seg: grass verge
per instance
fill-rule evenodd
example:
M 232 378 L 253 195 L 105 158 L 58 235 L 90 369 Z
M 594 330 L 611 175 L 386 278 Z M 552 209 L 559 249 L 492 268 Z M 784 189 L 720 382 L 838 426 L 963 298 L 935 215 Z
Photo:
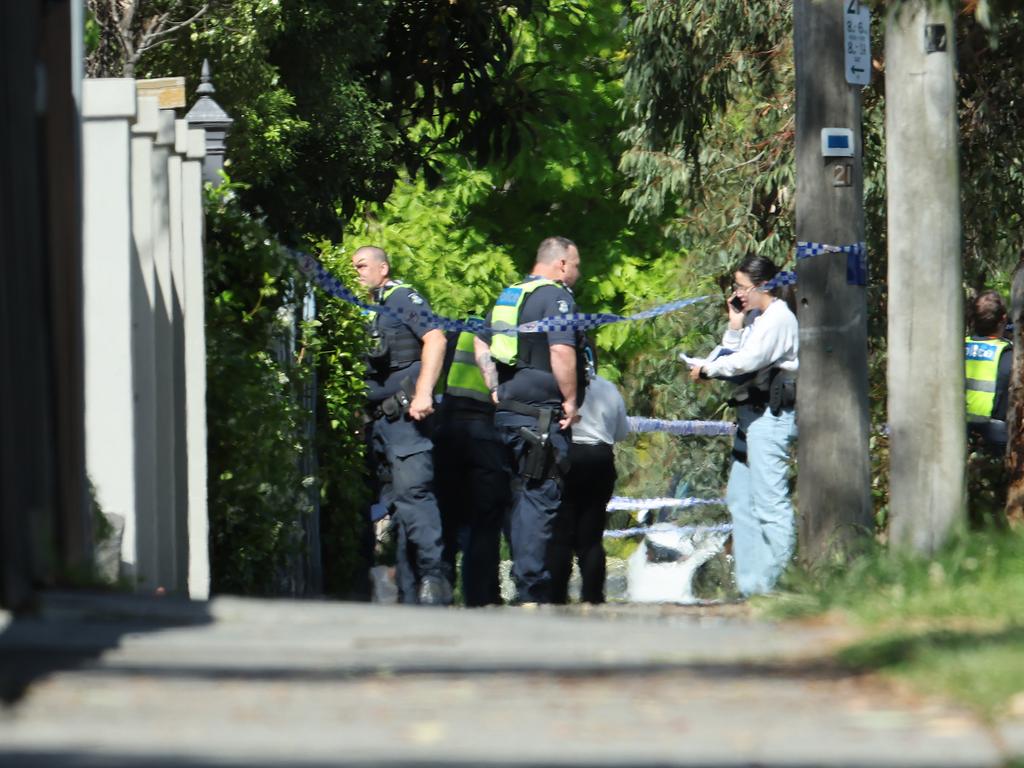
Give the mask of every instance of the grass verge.
M 862 639 L 842 650 L 840 661 L 857 670 L 877 671 L 905 678 L 921 690 L 952 696 L 992 720 L 1024 704 L 1024 532 L 966 532 L 932 558 L 897 555 L 877 546 L 848 565 L 832 565 L 789 575 L 782 595 L 765 603 L 764 611 L 779 619 L 834 614 L 862 629 Z

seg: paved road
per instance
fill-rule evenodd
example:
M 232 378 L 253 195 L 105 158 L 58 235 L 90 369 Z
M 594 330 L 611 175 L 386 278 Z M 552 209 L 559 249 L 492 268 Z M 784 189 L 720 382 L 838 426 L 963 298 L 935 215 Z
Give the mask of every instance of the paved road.
M 203 604 L 144 598 L 49 595 L 39 618 L 5 622 L 0 638 L 0 692 L 9 703 L 0 717 L 0 765 L 76 768 L 107 766 L 487 766 L 1004 766 L 1020 731 L 987 728 L 968 713 L 899 693 L 875 680 L 850 676 L 827 662 L 828 651 L 846 638 L 838 628 L 759 624 L 734 608 L 704 609 L 611 606 L 596 610 L 520 609 L 444 610 L 371 605 L 222 598 Z

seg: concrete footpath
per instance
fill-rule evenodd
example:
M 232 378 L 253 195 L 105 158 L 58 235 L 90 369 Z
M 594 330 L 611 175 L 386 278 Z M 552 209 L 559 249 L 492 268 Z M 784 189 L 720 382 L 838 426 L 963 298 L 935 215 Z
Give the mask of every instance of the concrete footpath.
M 848 637 L 837 628 L 765 624 L 750 620 L 734 607 L 696 609 L 646 606 L 609 606 L 594 610 L 501 608 L 470 611 L 358 604 L 220 598 L 204 604 L 138 597 L 49 594 L 36 618 L 15 620 L 0 613 L 0 691 L 6 703 L 0 715 L 0 766 L 328 766 L 1001 766 L 1024 754 L 1021 729 L 988 727 L 964 711 L 902 692 L 877 680 L 849 675 L 828 662 L 829 652 Z

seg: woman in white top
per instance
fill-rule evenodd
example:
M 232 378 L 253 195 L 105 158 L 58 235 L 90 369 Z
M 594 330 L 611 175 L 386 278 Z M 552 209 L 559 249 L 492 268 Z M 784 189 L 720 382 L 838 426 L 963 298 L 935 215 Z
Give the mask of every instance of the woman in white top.
M 737 429 L 726 498 L 733 524 L 733 550 L 738 590 L 745 595 L 770 592 L 793 555 L 795 540 L 794 510 L 789 499 L 788 472 L 789 447 L 796 434 L 794 407 L 798 349 L 798 324 L 792 309 L 779 297 L 780 289 L 767 286 L 780 271 L 769 259 L 750 254 L 737 267 L 728 307 L 729 324 L 722 341 L 723 353 L 714 359 L 691 367 L 691 379 L 746 377 L 729 402 L 737 407 Z M 744 316 L 755 310 L 760 313 L 750 325 L 744 326 Z
M 596 374 L 596 353 L 589 341 L 584 350 L 588 360 L 588 382 L 586 398 L 580 409 L 580 421 L 572 427 L 572 441 L 569 454 L 570 467 L 566 476 L 561 505 L 556 515 L 547 555 L 548 567 L 551 573 L 551 602 L 562 605 L 568 601 L 568 586 L 574 554 L 578 563 L 581 579 L 580 601 L 591 603 L 603 603 L 606 567 L 603 539 L 607 514 L 606 509 L 614 490 L 616 479 L 613 445 L 627 437 L 629 432 L 625 404 L 616 386 Z

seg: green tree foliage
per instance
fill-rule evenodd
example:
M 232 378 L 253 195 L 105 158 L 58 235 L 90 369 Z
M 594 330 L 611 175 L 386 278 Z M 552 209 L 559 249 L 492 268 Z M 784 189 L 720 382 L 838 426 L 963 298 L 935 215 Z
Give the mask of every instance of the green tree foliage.
M 300 555 L 303 534 L 302 520 L 311 510 L 306 488 L 313 479 L 301 477 L 303 414 L 297 395 L 307 368 L 282 350 L 290 329 L 280 310 L 293 301 L 297 272 L 271 238 L 265 223 L 244 211 L 231 185 L 211 193 L 207 201 L 206 272 L 207 297 L 206 318 L 207 347 L 210 544 L 213 592 L 272 594 L 284 591 L 289 562 Z
M 365 319 L 358 309 L 351 305 L 317 296 L 318 308 L 316 321 L 307 329 L 305 353 L 316 362 L 318 393 L 316 405 L 316 448 L 318 456 L 320 529 L 325 591 L 330 594 L 353 598 L 369 598 L 369 588 L 366 577 L 371 551 L 368 543 L 372 535 L 362 512 L 372 503 L 367 475 L 366 450 L 363 430 L 365 405 L 363 350 L 365 346 Z M 324 263 L 333 264 L 331 246 L 323 242 L 320 257 Z
M 1019 260 L 1022 246 L 1020 201 L 1024 196 L 1024 153 L 1019 128 L 1024 122 L 1024 106 L 1018 96 L 1024 86 L 1024 66 L 1019 53 L 1024 45 L 1024 21 L 1019 12 L 999 14 L 1000 23 L 993 29 L 985 30 L 974 16 L 958 16 L 958 96 L 960 104 L 962 205 L 965 283 L 973 289 L 1000 288 L 1006 296 L 1009 285 L 1009 273 Z
M 350 0 L 214 0 L 186 37 L 177 37 L 142 60 L 141 70 L 151 76 L 183 73 L 194 79 L 204 58 L 211 60 L 221 104 L 236 120 L 229 143 L 233 176 L 248 185 L 241 195 L 246 204 L 263 211 L 273 231 L 296 243 L 307 234 L 337 238 L 359 200 L 384 201 L 400 167 L 422 168 L 433 183 L 440 178 L 430 155 L 440 147 L 453 146 L 482 159 L 514 152 L 518 145 L 520 126 L 530 104 L 528 80 L 508 66 L 512 50 L 509 27 L 532 12 L 529 0 L 461 2 L 442 0 L 389 0 L 373 3 Z M 445 129 L 429 141 L 413 129 L 425 119 Z
M 718 143 L 708 132 L 718 133 L 716 124 L 742 91 L 772 99 L 780 86 L 772 61 L 788 43 L 782 33 L 790 27 L 790 2 L 741 3 L 716 0 L 698 0 L 683 3 L 666 0 L 635 1 L 627 38 L 628 56 L 622 105 L 627 126 L 622 135 L 629 147 L 622 157 L 621 169 L 633 183 L 624 196 L 637 215 L 658 214 L 673 200 L 701 190 L 700 177 L 707 160 L 702 151 Z

